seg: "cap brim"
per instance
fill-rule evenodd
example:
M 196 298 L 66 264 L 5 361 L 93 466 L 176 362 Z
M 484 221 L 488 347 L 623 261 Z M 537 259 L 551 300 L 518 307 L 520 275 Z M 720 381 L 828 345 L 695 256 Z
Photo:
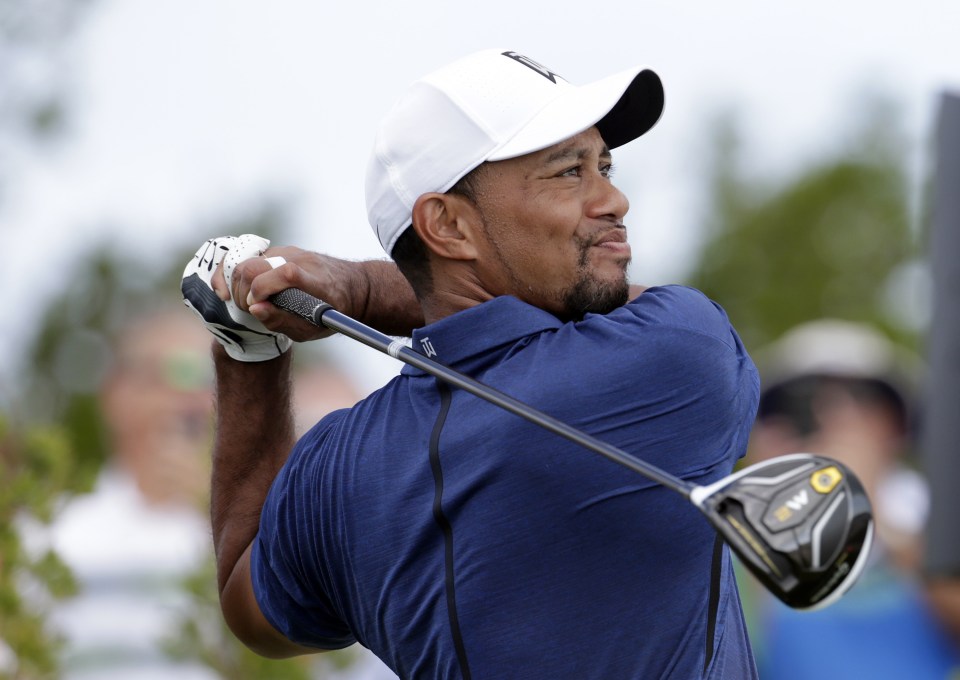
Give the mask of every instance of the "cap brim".
M 614 75 L 584 86 L 570 88 L 563 94 L 549 103 L 516 134 L 490 153 L 486 160 L 494 161 L 517 157 L 538 151 L 563 141 L 593 126 L 597 126 L 608 148 L 613 149 L 635 139 L 650 130 L 660 118 L 664 104 L 664 92 L 659 76 L 649 69 L 638 67 Z

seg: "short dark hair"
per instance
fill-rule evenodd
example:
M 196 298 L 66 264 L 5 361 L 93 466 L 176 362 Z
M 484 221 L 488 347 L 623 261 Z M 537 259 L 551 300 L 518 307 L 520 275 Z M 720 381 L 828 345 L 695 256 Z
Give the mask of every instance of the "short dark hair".
M 400 271 L 410 284 L 417 298 L 421 299 L 432 291 L 433 279 L 430 265 L 428 248 L 414 228 L 410 226 L 405 229 L 398 238 L 391 253 L 392 258 Z
M 429 249 L 412 226 L 405 229 L 398 238 L 391 252 L 391 256 L 401 273 L 411 285 L 417 298 L 420 299 L 432 292 L 433 280 L 429 257 Z M 477 192 L 476 183 L 477 172 L 482 165 L 473 169 L 445 193 L 461 196 L 475 204 Z
M 483 163 L 472 170 L 459 180 L 446 193 L 462 196 L 472 203 L 476 204 L 477 192 L 477 179 L 483 165 Z

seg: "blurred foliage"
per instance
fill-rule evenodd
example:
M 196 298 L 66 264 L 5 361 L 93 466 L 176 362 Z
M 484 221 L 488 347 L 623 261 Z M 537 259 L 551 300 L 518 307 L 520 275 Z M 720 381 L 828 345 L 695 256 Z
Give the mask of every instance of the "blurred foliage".
M 23 541 L 20 528 L 27 522 L 49 524 L 54 514 L 57 501 L 70 490 L 72 476 L 75 468 L 68 441 L 60 428 L 35 426 L 17 429 L 4 414 L 0 414 L 0 514 L 0 648 L 0 680 L 26 680 L 54 677 L 61 642 L 45 628 L 46 614 L 52 603 L 76 593 L 76 584 L 69 570 L 53 551 L 44 550 L 35 555 Z
M 75 454 L 74 443 L 60 423 L 39 419 L 29 424 L 23 423 L 24 404 L 14 404 L 8 413 L 0 412 L 0 549 L 0 678 L 23 680 L 56 677 L 61 641 L 47 629 L 46 619 L 50 606 L 75 593 L 77 585 L 70 571 L 55 553 L 45 549 L 36 554 L 23 542 L 22 526 L 31 524 L 48 525 L 53 518 L 58 502 L 85 485 L 92 475 Z M 66 126 L 69 93 L 68 40 L 84 17 L 90 3 L 84 0 L 0 0 L 0 201 L 9 178 L 13 176 L 19 164 L 36 145 L 58 139 Z M 79 401 L 71 406 L 72 418 L 93 422 L 84 416 L 90 405 Z M 86 426 L 86 437 L 93 436 L 92 427 Z
M 801 170 L 796 176 L 779 182 L 748 176 L 741 167 L 739 130 L 729 117 L 720 118 L 715 130 L 713 165 L 709 176 L 710 196 L 706 238 L 689 282 L 723 305 L 748 347 L 760 348 L 799 323 L 826 316 L 873 324 L 907 345 L 917 344 L 916 330 L 907 328 L 889 302 L 889 288 L 900 269 L 919 258 L 918 235 L 911 229 L 906 164 L 907 150 L 898 126 L 895 108 L 881 100 L 872 101 L 849 146 Z

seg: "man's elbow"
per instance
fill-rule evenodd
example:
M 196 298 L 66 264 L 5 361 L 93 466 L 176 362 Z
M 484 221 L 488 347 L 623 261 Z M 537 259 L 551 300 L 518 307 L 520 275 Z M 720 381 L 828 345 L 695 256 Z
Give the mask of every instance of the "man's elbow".
M 279 659 L 325 651 L 293 643 L 269 622 L 261 611 L 253 590 L 249 567 L 249 548 L 237 563 L 224 584 L 220 594 L 221 611 L 227 626 L 240 642 L 257 654 L 266 658 Z
M 231 624 L 227 619 L 228 627 L 242 644 L 258 655 L 270 659 L 284 659 L 308 653 L 314 650 L 302 650 L 285 638 L 277 640 L 259 634 L 242 625 Z
M 319 653 L 327 650 L 303 646 L 292 642 L 269 623 L 258 610 L 252 616 L 250 610 L 239 610 L 226 601 L 221 600 L 221 609 L 227 626 L 236 638 L 253 652 L 263 657 L 271 659 L 283 659 L 302 655 Z

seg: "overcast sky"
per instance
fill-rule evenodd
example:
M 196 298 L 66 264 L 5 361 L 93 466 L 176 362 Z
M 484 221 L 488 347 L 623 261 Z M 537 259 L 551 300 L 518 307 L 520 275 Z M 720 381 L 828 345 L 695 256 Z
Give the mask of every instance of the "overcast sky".
M 6 259 L 2 275 L 7 307 L 0 320 L 0 381 L 4 379 L 36 318 L 37 303 L 68 284 L 58 275 L 89 242 L 108 236 L 164 259 L 172 246 L 205 240 L 201 225 L 240 213 L 269 195 L 291 200 L 297 245 L 352 258 L 383 256 L 364 218 L 363 173 L 376 122 L 408 82 L 473 50 L 502 46 L 526 54 L 579 85 L 639 63 L 656 69 L 666 85 L 665 116 L 651 134 L 617 152 L 617 181 L 632 200 L 627 220 L 635 255 L 632 278 L 641 283 L 666 283 L 684 274 L 697 237 L 705 140 L 717 111 L 735 109 L 744 124 L 750 168 L 765 174 L 787 173 L 843 144 L 866 92 L 884 92 L 902 104 L 907 132 L 917 151 L 911 162 L 922 167 L 939 95 L 946 89 L 960 90 L 960 3 L 949 0 L 898 2 L 816 0 L 630 1 L 529 3 L 500 0 L 466 3 L 432 1 L 327 3 L 309 0 L 111 0 L 98 0 L 71 45 L 73 135 L 55 152 L 43 153 L 21 169 L 0 213 Z

